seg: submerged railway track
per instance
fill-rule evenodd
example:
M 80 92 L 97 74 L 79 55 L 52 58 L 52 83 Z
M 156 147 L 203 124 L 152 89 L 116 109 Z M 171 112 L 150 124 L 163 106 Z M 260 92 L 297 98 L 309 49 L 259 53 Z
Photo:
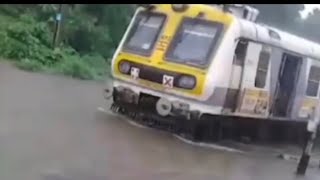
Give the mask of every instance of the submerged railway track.
M 289 123 L 278 121 L 265 121 L 260 119 L 246 118 L 238 119 L 241 117 L 232 117 L 207 115 L 203 115 L 197 120 L 192 118 L 188 120 L 183 116 L 169 116 L 163 117 L 157 114 L 155 108 L 149 105 L 148 107 L 144 106 L 124 104 L 122 103 L 113 102 L 110 109 L 113 113 L 124 115 L 133 121 L 144 126 L 162 130 L 177 135 L 181 136 L 193 142 L 206 142 L 213 143 L 225 140 L 231 140 L 237 142 L 256 144 L 262 144 L 266 145 L 271 144 L 289 144 L 297 146 L 302 146 L 305 141 L 305 137 L 306 123 L 296 122 L 298 123 Z

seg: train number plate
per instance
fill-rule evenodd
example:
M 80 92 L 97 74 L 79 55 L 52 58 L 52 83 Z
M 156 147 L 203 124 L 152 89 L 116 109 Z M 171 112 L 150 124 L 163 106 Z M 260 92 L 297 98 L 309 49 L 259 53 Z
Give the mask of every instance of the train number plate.
M 131 71 L 130 73 L 132 78 L 134 79 L 138 79 L 140 71 L 140 69 L 138 68 L 133 67 L 132 66 Z
M 163 86 L 164 86 L 168 88 L 172 88 L 173 87 L 174 77 L 173 76 L 165 75 L 164 74 L 162 82 Z

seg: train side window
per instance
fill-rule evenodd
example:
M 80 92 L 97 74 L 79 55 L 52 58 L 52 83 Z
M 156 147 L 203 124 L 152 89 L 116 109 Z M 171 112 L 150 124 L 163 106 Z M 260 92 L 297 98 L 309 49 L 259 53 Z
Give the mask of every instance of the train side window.
M 311 66 L 309 75 L 308 80 L 307 88 L 306 93 L 308 96 L 317 97 L 318 93 L 320 78 L 320 67 L 312 66 Z
M 233 64 L 234 64 L 238 65 L 243 66 L 244 64 L 245 59 L 248 45 L 248 41 L 244 40 L 240 40 L 237 45 L 236 49 L 235 50 L 235 58 Z
M 265 87 L 268 70 L 270 57 L 270 50 L 266 48 L 268 47 L 263 46 L 263 47 L 260 53 L 258 63 L 256 75 L 255 80 L 255 87 L 259 88 L 263 88 Z

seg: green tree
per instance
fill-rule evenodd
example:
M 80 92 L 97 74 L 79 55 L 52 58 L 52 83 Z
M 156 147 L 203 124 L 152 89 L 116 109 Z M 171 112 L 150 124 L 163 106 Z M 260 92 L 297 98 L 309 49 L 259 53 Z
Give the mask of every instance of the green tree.
M 102 54 L 106 58 L 110 57 L 120 40 L 129 22 L 134 10 L 130 5 L 121 5 L 117 4 L 113 5 L 101 4 L 87 4 L 85 5 L 79 5 L 75 8 L 70 8 L 66 11 L 66 15 L 63 29 L 64 41 L 69 44 L 82 54 L 92 52 L 96 52 Z

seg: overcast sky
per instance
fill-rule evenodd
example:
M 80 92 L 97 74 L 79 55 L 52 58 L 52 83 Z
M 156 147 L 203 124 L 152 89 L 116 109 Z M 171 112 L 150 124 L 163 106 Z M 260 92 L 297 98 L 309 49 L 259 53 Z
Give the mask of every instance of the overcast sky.
M 305 9 L 301 12 L 300 13 L 302 17 L 302 18 L 306 18 L 309 12 L 313 12 L 311 11 L 315 8 L 319 8 L 320 10 L 320 4 L 303 4 L 305 5 Z

